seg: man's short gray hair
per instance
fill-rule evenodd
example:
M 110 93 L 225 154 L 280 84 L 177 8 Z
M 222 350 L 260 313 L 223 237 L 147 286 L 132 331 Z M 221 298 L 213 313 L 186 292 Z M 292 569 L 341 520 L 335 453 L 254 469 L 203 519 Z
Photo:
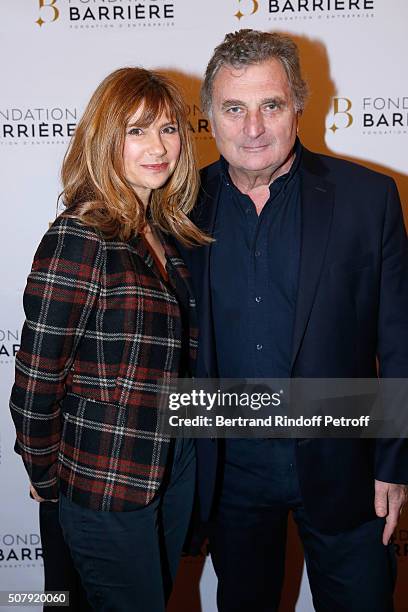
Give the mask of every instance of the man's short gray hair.
M 236 32 L 227 34 L 221 44 L 216 47 L 207 67 L 201 91 L 201 97 L 203 109 L 209 115 L 211 110 L 214 79 L 222 66 L 231 66 L 235 68 L 261 63 L 273 59 L 280 61 L 286 73 L 292 93 L 293 102 L 296 111 L 303 111 L 307 97 L 308 91 L 307 85 L 302 76 L 300 66 L 298 48 L 292 39 L 282 34 L 265 32 L 248 29 L 243 29 Z

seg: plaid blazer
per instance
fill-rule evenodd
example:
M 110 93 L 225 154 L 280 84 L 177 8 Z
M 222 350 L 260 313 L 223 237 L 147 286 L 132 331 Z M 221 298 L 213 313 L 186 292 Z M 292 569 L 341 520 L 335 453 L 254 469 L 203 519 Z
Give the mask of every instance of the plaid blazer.
M 31 481 L 40 495 L 46 499 L 57 498 L 59 489 L 69 498 L 86 507 L 108 511 L 128 511 L 149 503 L 161 484 L 170 440 L 160 433 L 157 405 L 159 379 L 171 380 L 178 376 L 183 333 L 180 303 L 188 316 L 189 356 L 194 359 L 196 350 L 195 303 L 191 293 L 187 270 L 174 247 L 162 237 L 167 260 L 171 290 L 156 271 L 154 260 L 142 240 L 135 238 L 127 242 L 105 240 L 97 231 L 61 215 L 46 233 L 37 251 L 24 295 L 25 322 L 16 363 L 16 377 L 11 396 L 10 406 L 17 433 L 16 449 L 22 457 Z

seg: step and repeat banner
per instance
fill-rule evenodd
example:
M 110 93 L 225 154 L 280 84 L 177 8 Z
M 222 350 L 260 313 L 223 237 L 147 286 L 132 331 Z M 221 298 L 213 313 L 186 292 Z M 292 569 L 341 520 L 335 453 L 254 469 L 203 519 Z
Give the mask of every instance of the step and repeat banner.
M 395 177 L 405 208 L 408 203 L 407 135 L 408 129 L 408 84 L 406 78 L 408 1 L 402 0 L 2 0 L 0 9 L 2 90 L 0 96 L 0 158 L 2 199 L 0 253 L 0 493 L 0 590 L 42 590 L 42 555 L 38 524 L 38 505 L 28 497 L 28 483 L 21 462 L 13 452 L 14 434 L 7 404 L 13 377 L 14 357 L 18 349 L 23 318 L 22 294 L 36 246 L 56 214 L 61 160 L 85 105 L 98 83 L 111 71 L 121 66 L 138 65 L 167 72 L 183 89 L 189 104 L 191 129 L 196 142 L 200 165 L 205 165 L 218 157 L 207 120 L 200 107 L 199 92 L 203 72 L 211 53 L 227 32 L 247 28 L 286 32 L 295 39 L 300 49 L 303 69 L 312 93 L 301 123 L 301 140 L 311 150 L 344 157 Z M 215 579 L 210 560 L 204 556 L 184 560 L 170 607 L 173 612 L 215 612 Z M 307 612 L 313 610 L 299 542 L 293 528 L 289 532 L 288 573 L 281 610 Z M 408 520 L 404 517 L 394 537 L 400 571 L 396 599 L 396 612 L 408 611 Z

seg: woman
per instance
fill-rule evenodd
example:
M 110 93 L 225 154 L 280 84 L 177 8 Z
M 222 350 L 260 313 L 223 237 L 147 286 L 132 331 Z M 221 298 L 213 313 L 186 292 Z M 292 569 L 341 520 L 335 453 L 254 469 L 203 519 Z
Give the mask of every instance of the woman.
M 185 104 L 177 88 L 162 75 L 138 68 L 123 68 L 112 73 L 100 84 L 90 100 L 65 157 L 62 170 L 63 200 L 66 208 L 45 235 L 37 251 L 24 296 L 26 319 L 16 363 L 16 379 L 11 398 L 11 409 L 17 432 L 19 451 L 39 499 L 60 499 L 60 520 L 66 540 L 93 609 L 104 610 L 158 612 L 164 609 L 176 571 L 191 511 L 194 485 L 195 459 L 192 441 L 179 440 L 173 445 L 160 432 L 157 407 L 160 380 L 188 375 L 196 344 L 194 308 L 186 269 L 172 243 L 172 236 L 186 245 L 210 241 L 186 217 L 195 200 L 198 184 Z

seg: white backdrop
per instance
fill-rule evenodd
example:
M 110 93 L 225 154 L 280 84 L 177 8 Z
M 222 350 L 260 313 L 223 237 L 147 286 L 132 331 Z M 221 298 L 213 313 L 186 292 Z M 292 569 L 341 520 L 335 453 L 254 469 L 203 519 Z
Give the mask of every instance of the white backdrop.
M 303 67 L 311 87 L 311 100 L 302 120 L 301 135 L 304 144 L 313 150 L 346 157 L 395 176 L 403 202 L 408 203 L 407 148 L 408 114 L 408 83 L 404 77 L 408 46 L 408 1 L 402 0 L 16 0 L 2 1 L 0 26 L 2 50 L 0 57 L 3 86 L 0 101 L 0 155 L 2 174 L 2 229 L 0 245 L 0 426 L 0 589 L 42 589 L 42 567 L 36 504 L 28 498 L 26 477 L 20 460 L 13 452 L 14 433 L 7 405 L 13 374 L 14 353 L 18 347 L 22 317 L 21 297 L 36 245 L 55 214 L 59 183 L 59 167 L 72 130 L 93 90 L 105 75 L 124 65 L 141 65 L 169 72 L 186 91 L 201 166 L 217 158 L 215 148 L 199 103 L 200 79 L 212 50 L 228 32 L 244 27 L 288 32 L 300 46 Z M 172 612 L 215 612 L 215 579 L 209 560 L 184 560 L 179 584 L 172 602 Z M 291 568 L 281 612 L 313 610 L 296 537 L 290 532 Z M 395 535 L 400 567 L 396 610 L 406 612 L 408 576 L 408 523 L 407 518 Z

